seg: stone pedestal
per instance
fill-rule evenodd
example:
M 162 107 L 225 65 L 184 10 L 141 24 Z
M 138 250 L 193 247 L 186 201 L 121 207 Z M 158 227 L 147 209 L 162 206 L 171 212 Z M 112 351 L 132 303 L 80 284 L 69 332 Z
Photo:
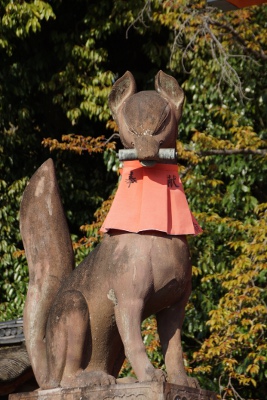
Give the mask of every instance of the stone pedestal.
M 9 400 L 135 400 L 133 399 L 142 400 L 216 400 L 217 397 L 215 393 L 205 390 L 165 383 L 151 382 L 147 383 L 119 384 L 114 385 L 104 386 L 69 388 L 60 388 L 48 390 L 41 390 L 33 392 L 12 394 L 9 396 Z

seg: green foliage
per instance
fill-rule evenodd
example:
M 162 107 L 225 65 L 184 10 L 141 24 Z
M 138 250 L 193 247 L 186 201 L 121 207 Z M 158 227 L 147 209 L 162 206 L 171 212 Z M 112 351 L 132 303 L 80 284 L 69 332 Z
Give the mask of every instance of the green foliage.
M 0 252 L 0 284 L 1 288 L 0 295 L 0 320 L 6 320 L 14 318 L 14 316 L 23 314 L 22 313 L 27 288 L 28 274 L 25 258 L 18 247 L 19 240 L 18 206 L 21 198 L 21 194 L 25 186 L 26 178 L 19 181 L 15 181 L 9 186 L 5 180 L 0 180 L 0 211 L 1 229 Z
M 267 5 L 226 13 L 209 8 L 199 1 L 102 1 L 97 3 L 83 0 L 72 1 L 1 1 L 0 5 L 0 218 L 1 228 L 0 253 L 0 320 L 21 316 L 27 285 L 27 270 L 19 232 L 19 204 L 26 182 L 43 161 L 52 156 L 55 162 L 63 201 L 74 245 L 77 264 L 81 261 L 101 239 L 99 228 L 109 209 L 118 178 L 118 162 L 113 144 L 106 145 L 103 137 L 108 139 L 117 129 L 111 119 L 107 98 L 114 80 L 128 69 L 134 74 L 139 89 L 153 89 L 154 74 L 160 69 L 172 74 L 185 90 L 186 98 L 177 147 L 180 171 L 190 206 L 205 231 L 202 235 L 190 238 L 193 266 L 193 289 L 184 324 L 183 346 L 187 371 L 197 376 L 203 387 L 217 391 L 225 399 L 264 399 L 264 382 L 266 378 L 266 213 L 267 83 L 266 59 L 267 43 L 266 27 Z M 143 324 L 143 335 L 149 355 L 156 366 L 163 366 L 154 318 Z M 126 365 L 123 373 L 131 373 Z
M 51 6 L 46 2 L 38 0 L 35 0 L 31 2 L 20 1 L 15 2 L 11 1 L 1 1 L 0 4 L 1 16 L 2 16 L 0 32 L 2 36 L 0 40 L 0 47 L 6 50 L 9 55 L 12 54 L 13 47 L 12 44 L 12 39 L 16 38 L 23 39 L 31 33 L 35 33 L 41 30 L 41 24 L 42 20 L 48 20 L 55 17 Z
M 237 233 L 227 245 L 238 253 L 231 263 L 231 269 L 205 276 L 202 281 L 210 281 L 221 287 L 223 293 L 216 305 L 209 313 L 210 318 L 208 322 L 211 334 L 204 342 L 199 351 L 194 354 L 194 358 L 198 361 L 199 366 L 195 368 L 195 373 L 214 374 L 214 368 L 220 378 L 220 389 L 222 397 L 226 393 L 230 396 L 235 397 L 235 387 L 240 385 L 256 387 L 264 391 L 264 381 L 267 375 L 266 315 L 267 311 L 266 304 L 267 293 L 266 288 L 266 253 L 264 249 L 266 242 L 266 203 L 257 208 L 257 218 L 252 222 L 244 223 L 235 220 L 227 219 L 226 224 Z

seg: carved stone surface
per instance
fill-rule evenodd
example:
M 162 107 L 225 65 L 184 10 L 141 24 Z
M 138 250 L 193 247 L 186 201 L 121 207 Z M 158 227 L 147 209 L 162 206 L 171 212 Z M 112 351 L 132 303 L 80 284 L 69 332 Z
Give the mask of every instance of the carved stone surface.
M 24 319 L 20 318 L 19 319 L 2 322 L 0 322 L 0 345 L 5 345 L 24 342 L 25 340 L 23 332 L 23 320 Z
M 9 396 L 9 400 L 131 400 L 135 399 L 140 400 L 216 400 L 216 394 L 210 391 L 193 388 L 165 383 L 150 382 L 148 383 L 119 384 L 104 386 L 69 388 L 61 388 L 46 390 L 35 391 L 37 392 L 13 394 Z

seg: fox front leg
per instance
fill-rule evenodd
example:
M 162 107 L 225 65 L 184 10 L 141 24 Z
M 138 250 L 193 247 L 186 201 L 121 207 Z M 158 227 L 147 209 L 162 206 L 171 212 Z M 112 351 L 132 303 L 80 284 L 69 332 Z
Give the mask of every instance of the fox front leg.
M 112 296 L 110 297 L 115 304 L 114 309 L 116 322 L 124 347 L 125 354 L 131 365 L 136 375 L 139 382 L 150 381 L 165 381 L 165 375 L 163 371 L 154 369 L 146 353 L 141 334 L 141 325 L 144 309 L 146 299 L 150 296 L 150 292 L 153 291 L 153 280 L 148 261 L 142 251 L 140 246 L 136 245 L 136 254 L 127 259 L 127 265 L 119 279 L 113 282 Z
M 184 365 L 183 358 L 183 354 L 181 340 L 181 333 L 183 321 L 184 319 L 185 309 L 191 289 L 191 284 L 190 284 L 184 294 L 182 299 L 170 307 L 162 310 L 157 315 L 158 330 L 165 362 L 168 382 L 171 383 L 185 386 L 198 387 L 198 382 L 193 378 L 187 376 Z
M 166 380 L 164 372 L 162 370 L 158 370 L 153 367 L 146 353 L 146 350 L 142 340 L 141 331 L 141 322 L 144 303 L 142 299 L 127 299 L 127 301 L 123 301 L 123 304 L 118 303 L 115 307 L 115 315 L 116 321 L 121 338 L 124 345 L 125 354 L 131 365 L 136 375 L 139 382 L 154 381 L 164 382 Z

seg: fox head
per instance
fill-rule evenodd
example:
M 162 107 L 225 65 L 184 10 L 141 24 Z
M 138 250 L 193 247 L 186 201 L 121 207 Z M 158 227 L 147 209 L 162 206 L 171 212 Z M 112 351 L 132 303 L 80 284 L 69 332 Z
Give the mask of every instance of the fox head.
M 135 79 L 128 70 L 121 78 L 116 81 L 110 94 L 109 99 L 109 105 L 114 119 L 118 125 L 120 137 L 122 143 L 126 149 L 135 149 L 139 160 L 157 160 L 159 149 L 175 148 L 178 131 L 178 124 L 182 114 L 182 110 L 184 99 L 184 93 L 175 79 L 161 71 L 158 72 L 155 78 L 155 91 L 142 91 L 137 93 Z

